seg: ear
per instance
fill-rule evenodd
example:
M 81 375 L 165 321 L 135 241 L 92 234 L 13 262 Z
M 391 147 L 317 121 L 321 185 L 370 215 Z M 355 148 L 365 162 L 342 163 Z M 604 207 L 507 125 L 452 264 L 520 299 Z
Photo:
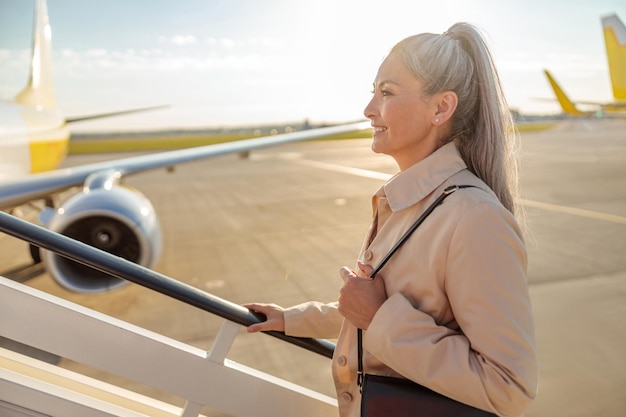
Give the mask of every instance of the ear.
M 437 94 L 435 98 L 436 100 L 437 108 L 434 120 L 433 121 L 434 124 L 439 125 L 443 124 L 452 118 L 457 106 L 458 102 L 458 98 L 455 92 L 451 91 L 446 91 Z

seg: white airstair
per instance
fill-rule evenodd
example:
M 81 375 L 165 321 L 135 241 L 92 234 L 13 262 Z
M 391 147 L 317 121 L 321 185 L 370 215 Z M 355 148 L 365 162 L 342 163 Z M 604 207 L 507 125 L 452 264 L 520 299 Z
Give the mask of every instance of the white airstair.
M 185 399 L 185 407 L 178 407 L 7 349 L 0 348 L 0 417 L 45 416 L 122 416 L 198 416 L 205 405 L 232 416 L 267 417 L 285 416 L 312 417 L 337 416 L 337 403 L 335 399 L 227 359 L 227 355 L 241 325 L 258 322 L 259 318 L 243 308 L 134 264 L 1 212 L 0 231 L 4 232 L 93 267 L 158 291 L 225 318 L 224 322 L 209 352 L 94 311 L 0 276 L 0 336 L 30 347 L 95 368 Z M 271 335 L 328 357 L 332 355 L 333 344 L 323 340 L 291 338 L 279 333 Z

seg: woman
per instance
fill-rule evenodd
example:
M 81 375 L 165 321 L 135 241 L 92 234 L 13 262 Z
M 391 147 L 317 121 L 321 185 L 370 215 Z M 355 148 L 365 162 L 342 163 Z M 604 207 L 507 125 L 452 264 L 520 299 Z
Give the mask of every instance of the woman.
M 249 327 L 249 332 L 277 330 L 296 336 L 338 338 L 332 366 L 341 416 L 359 416 L 360 396 L 356 381 L 356 328 L 363 328 L 364 372 L 407 378 L 460 402 L 504 416 L 520 416 L 535 397 L 538 375 L 533 323 L 526 276 L 527 259 L 522 234 L 515 218 L 516 169 L 513 156 L 513 127 L 492 59 L 483 39 L 473 26 L 459 22 L 442 35 L 422 34 L 403 39 L 390 52 L 380 67 L 374 83 L 373 97 L 364 112 L 373 127 L 372 151 L 392 156 L 401 170 L 373 195 L 374 220 L 366 238 L 355 271 L 343 266 L 339 272 L 344 281 L 337 303 L 327 304 L 312 302 L 285 309 L 275 305 L 247 304 L 248 309 L 267 315 L 267 321 Z M 450 185 L 470 185 L 447 198 L 410 237 L 373 281 L 366 277 L 420 214 Z

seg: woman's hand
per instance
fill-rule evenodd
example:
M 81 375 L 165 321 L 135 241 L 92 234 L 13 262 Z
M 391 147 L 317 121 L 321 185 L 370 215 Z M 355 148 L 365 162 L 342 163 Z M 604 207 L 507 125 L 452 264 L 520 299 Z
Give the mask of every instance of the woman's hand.
M 248 326 L 246 332 L 251 333 L 262 331 L 279 331 L 284 332 L 285 328 L 284 313 L 284 309 L 276 304 L 261 304 L 251 303 L 249 304 L 243 304 L 243 306 L 256 313 L 260 313 L 266 316 L 266 321 Z
M 340 274 L 344 281 L 344 285 L 340 290 L 338 310 L 341 315 L 352 324 L 358 328 L 367 329 L 377 311 L 387 298 L 384 282 L 382 277 L 378 276 L 374 279 L 368 278 L 373 270 L 371 266 L 359 262 L 357 272 L 353 271 L 347 267 L 340 268 Z

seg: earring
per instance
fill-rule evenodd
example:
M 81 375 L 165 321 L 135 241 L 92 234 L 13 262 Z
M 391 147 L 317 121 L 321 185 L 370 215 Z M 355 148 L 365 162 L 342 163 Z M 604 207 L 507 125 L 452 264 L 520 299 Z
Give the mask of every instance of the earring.
M 439 123 L 440 119 L 439 118 L 435 118 L 434 121 L 435 123 Z

